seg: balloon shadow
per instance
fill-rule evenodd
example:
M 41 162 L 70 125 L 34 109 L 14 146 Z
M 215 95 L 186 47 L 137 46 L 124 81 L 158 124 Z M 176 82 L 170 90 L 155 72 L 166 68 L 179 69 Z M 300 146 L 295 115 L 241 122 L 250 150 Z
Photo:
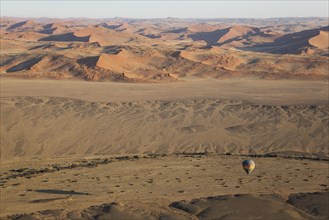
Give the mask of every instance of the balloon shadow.
M 45 193 L 51 194 L 68 195 L 89 195 L 89 193 L 79 192 L 65 190 L 49 189 L 38 189 L 33 191 L 36 191 L 34 192 Z

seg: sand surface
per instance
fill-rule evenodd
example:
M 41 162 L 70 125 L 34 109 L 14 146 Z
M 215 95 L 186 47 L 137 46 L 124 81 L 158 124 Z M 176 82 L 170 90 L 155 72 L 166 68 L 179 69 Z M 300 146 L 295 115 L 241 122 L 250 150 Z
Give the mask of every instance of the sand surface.
M 328 127 L 329 117 L 327 101 L 328 89 L 327 84 L 322 82 L 288 81 L 284 82 L 256 81 L 208 81 L 208 80 L 161 84 L 131 84 L 99 83 L 44 81 L 2 80 L 1 119 L 1 152 L 3 160 L 37 157 L 41 158 L 46 157 L 81 156 L 138 153 L 163 153 L 200 152 L 250 154 L 264 154 L 276 152 L 288 152 L 305 153 L 309 156 L 328 157 Z
M 47 217 L 51 219 L 65 218 L 70 219 L 213 219 L 239 219 L 246 217 L 253 219 L 257 218 L 276 219 L 325 219 L 328 209 L 328 161 L 301 160 L 278 158 L 254 158 L 257 168 L 249 175 L 245 174 L 241 167 L 241 161 L 246 157 L 234 156 L 196 155 L 161 156 L 147 155 L 105 158 L 88 158 L 75 161 L 69 160 L 42 160 L 31 160 L 18 162 L 14 164 L 4 164 L 2 168 L 1 201 L 1 216 L 17 214 L 18 210 L 20 214 L 27 213 L 26 217 L 30 219 L 41 219 Z M 10 219 L 15 219 L 13 215 Z
M 1 194 L 0 211 L 2 219 L 146 219 L 176 220 L 187 219 L 328 219 L 328 120 L 328 83 L 321 81 L 292 81 L 187 79 L 181 82 L 153 84 L 101 83 L 96 82 L 1 79 L 1 169 L 0 190 Z M 256 163 L 256 168 L 249 176 L 243 172 L 241 161 L 251 157 Z
M 257 80 L 243 79 L 222 80 L 191 78 L 185 78 L 184 81 L 173 83 L 122 83 L 100 82 L 68 81 L 44 80 L 31 80 L 7 79 L 1 78 L 1 97 L 18 96 L 38 96 L 61 97 L 77 99 L 93 102 L 125 102 L 140 101 L 163 100 L 181 100 L 197 98 L 215 98 L 243 101 L 247 101 L 255 104 L 274 105 L 293 105 L 297 104 L 306 105 L 328 104 L 329 93 L 328 81 L 287 80 Z
M 167 19 L 150 19 L 143 20 L 114 18 L 110 19 L 67 19 L 61 20 L 29 18 L 2 18 L 0 42 L 1 46 L 0 77 L 39 79 L 69 79 L 95 81 L 135 82 L 170 82 L 187 77 L 223 79 L 245 77 L 263 79 L 326 80 L 328 76 L 328 42 L 329 32 L 327 18 L 286 18 L 282 20 L 270 19 Z
M 0 127 L 0 219 L 35 220 L 41 219 L 102 220 L 121 220 L 150 219 L 154 220 L 215 219 L 328 219 L 329 143 L 328 18 L 212 19 L 130 19 L 122 18 L 100 19 L 71 18 L 67 19 L 1 17 L 0 44 Z M 256 162 L 256 169 L 248 176 L 243 170 L 240 163 L 248 157 Z

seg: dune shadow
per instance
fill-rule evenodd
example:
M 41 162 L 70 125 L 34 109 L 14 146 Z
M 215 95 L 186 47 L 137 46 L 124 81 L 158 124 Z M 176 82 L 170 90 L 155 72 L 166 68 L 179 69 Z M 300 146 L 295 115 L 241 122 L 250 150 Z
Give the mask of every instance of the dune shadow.
M 89 57 L 78 59 L 77 62 L 78 64 L 87 66 L 88 67 L 94 67 L 96 64 L 99 58 L 99 56 L 91 56 L 93 57 Z
M 176 29 L 173 29 L 161 32 L 164 33 L 168 33 L 168 34 L 172 33 L 177 34 L 184 33 L 189 29 L 185 28 L 180 28 Z
M 34 58 L 21 63 L 12 67 L 7 70 L 7 72 L 16 72 L 29 69 L 34 65 L 38 63 L 42 58 L 38 57 L 40 58 Z
M 69 42 L 89 42 L 89 40 L 90 36 L 78 37 L 76 36 L 72 33 L 67 33 L 65 34 L 53 35 L 39 39 L 39 41 L 52 41 Z
M 157 39 L 162 37 L 160 35 L 152 34 L 140 34 L 143 36 L 148 37 L 146 38 Z
M 108 54 L 116 54 L 120 53 L 120 52 L 122 49 L 122 47 L 117 45 L 112 45 L 114 46 L 107 46 L 103 47 L 103 51 L 101 52 Z
M 324 220 L 327 216 L 328 218 L 329 210 L 329 192 L 311 192 L 307 193 L 303 193 L 291 194 L 286 202 L 301 210 L 302 210 L 313 216 L 321 217 L 325 217 L 323 218 Z
M 188 35 L 193 41 L 198 41 L 202 40 L 206 42 L 208 46 L 213 45 L 217 45 L 220 38 L 221 38 L 226 34 L 229 32 L 229 28 L 225 28 L 227 29 L 219 29 L 214 31 L 208 32 L 199 32 Z
M 16 23 L 12 25 L 7 28 L 8 31 L 11 30 L 18 28 L 26 24 L 28 22 L 26 21 L 21 21 L 23 22 Z
M 39 31 L 39 33 L 46 34 L 53 34 L 56 29 L 57 28 L 49 28 Z
M 262 52 L 274 54 L 300 54 L 302 49 L 306 47 L 311 46 L 309 42 L 309 39 L 318 35 L 320 30 L 321 31 L 327 31 L 329 30 L 329 26 L 328 26 L 317 29 L 306 30 L 294 33 L 288 34 L 286 34 L 276 39 L 272 42 L 261 43 L 259 44 L 246 47 L 237 47 L 237 49 L 254 52 Z
M 100 25 L 105 28 L 114 30 L 115 29 L 119 28 L 124 24 L 113 25 L 109 25 L 105 23 L 106 24 Z
M 79 192 L 65 190 L 49 189 L 38 189 L 33 191 L 36 191 L 34 192 L 44 193 L 51 194 L 68 195 L 89 195 L 89 193 Z

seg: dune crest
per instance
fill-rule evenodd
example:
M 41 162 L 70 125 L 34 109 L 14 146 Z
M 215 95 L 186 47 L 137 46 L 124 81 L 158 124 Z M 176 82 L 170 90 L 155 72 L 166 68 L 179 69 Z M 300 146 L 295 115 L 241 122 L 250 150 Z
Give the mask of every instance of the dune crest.
M 246 26 L 238 25 L 236 25 L 231 27 L 225 30 L 228 31 L 217 41 L 220 43 L 222 43 L 226 41 L 231 40 L 235 38 L 241 37 L 248 34 L 255 33 L 260 30 L 256 29 L 258 28 L 253 28 Z
M 309 42 L 311 45 L 321 49 L 328 49 L 329 47 L 329 32 L 327 31 L 320 31 L 320 33 L 318 35 L 313 37 L 309 39 Z
M 181 57 L 191 60 L 195 62 L 200 62 L 203 64 L 216 67 L 216 69 L 220 69 L 223 68 L 223 69 L 232 71 L 236 70 L 236 67 L 245 62 L 244 61 L 243 59 L 233 54 L 227 53 L 228 54 L 223 54 L 217 53 L 217 52 L 214 48 L 214 50 L 207 51 L 207 53 L 201 50 L 191 51 L 182 51 L 180 54 Z
M 325 80 L 328 76 L 327 66 L 329 50 L 328 45 L 328 27 L 314 18 L 304 19 L 263 20 L 233 19 L 224 20 L 218 19 L 204 20 L 194 19 L 190 20 L 180 19 L 148 19 L 144 20 L 116 18 L 110 19 L 29 19 L 3 18 L 0 38 L 2 57 L 0 64 L 0 77 L 44 78 L 59 79 L 67 78 L 100 81 L 163 82 L 184 80 L 184 77 L 238 78 L 279 79 L 300 79 Z M 45 57 L 61 57 L 63 64 L 49 62 L 42 68 L 38 68 L 33 61 Z M 309 22 L 301 25 L 300 20 Z M 36 68 L 31 68 L 32 63 Z
M 222 27 L 218 25 L 214 25 L 200 24 L 196 24 L 188 26 L 187 31 L 192 32 L 211 32 L 217 30 L 221 28 Z

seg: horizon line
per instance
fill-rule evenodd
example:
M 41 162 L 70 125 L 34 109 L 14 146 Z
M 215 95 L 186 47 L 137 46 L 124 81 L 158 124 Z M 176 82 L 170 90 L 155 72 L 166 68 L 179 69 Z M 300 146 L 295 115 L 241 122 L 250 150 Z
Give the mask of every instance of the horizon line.
M 119 16 L 111 17 L 98 17 L 100 18 L 92 17 L 39 17 L 11 16 L 0 16 L 0 18 L 20 18 L 25 19 L 23 18 L 30 19 L 90 19 L 94 20 L 101 19 L 112 19 L 116 18 L 133 19 L 150 20 L 155 19 L 206 19 L 255 19 L 269 19 L 288 18 L 329 18 L 329 16 L 296 16 L 276 17 L 170 17 L 172 16 L 164 17 L 153 17 L 149 18 L 135 17 L 123 17 Z M 329 25 L 329 20 L 328 23 Z

